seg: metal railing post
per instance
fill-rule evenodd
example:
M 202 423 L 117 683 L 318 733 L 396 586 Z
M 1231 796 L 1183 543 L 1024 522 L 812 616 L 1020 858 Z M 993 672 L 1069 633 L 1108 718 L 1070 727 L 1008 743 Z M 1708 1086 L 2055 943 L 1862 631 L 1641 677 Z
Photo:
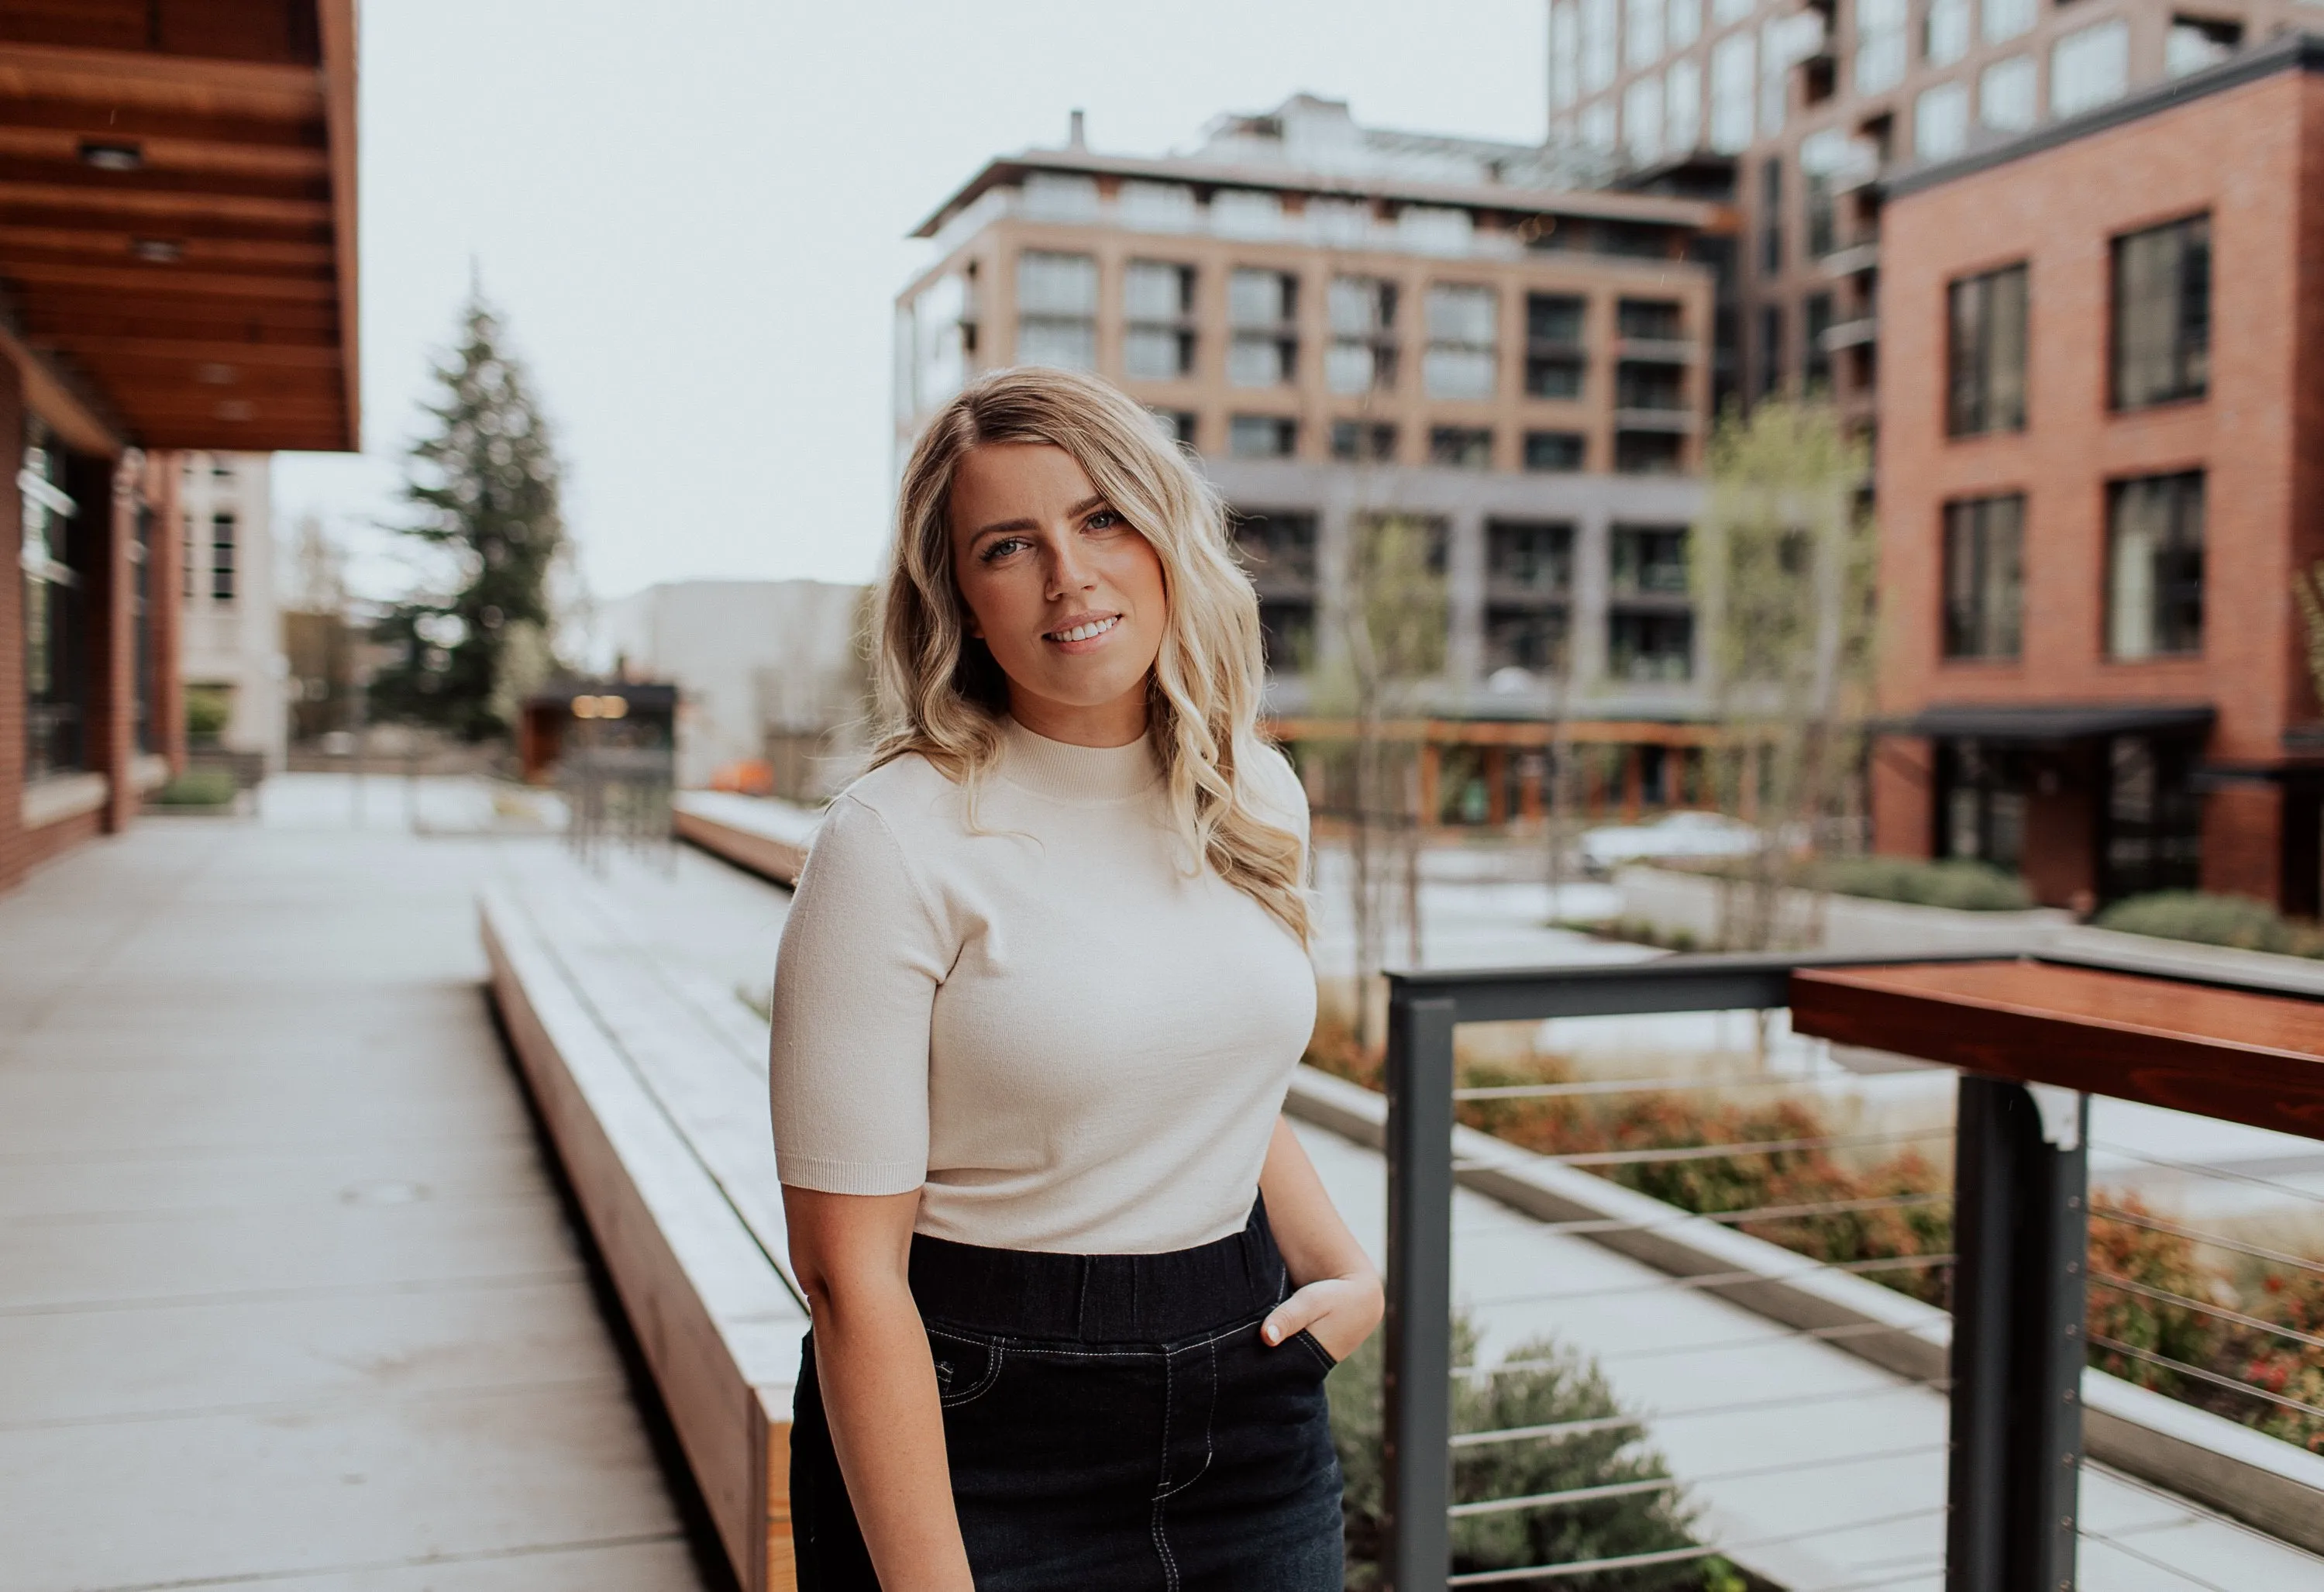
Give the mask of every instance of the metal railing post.
M 1391 983 L 1386 1074 L 1388 1208 L 1385 1338 L 1383 1467 L 1388 1583 L 1395 1592 L 1442 1592 L 1450 1572 L 1451 1308 L 1453 1044 L 1457 1003 L 1443 998 L 1413 998 Z
M 2075 1585 L 2079 1476 L 2082 1449 L 2080 1378 L 2085 1358 L 2088 1227 L 2086 1099 L 2053 1097 L 2046 1115 L 2028 1088 L 1966 1073 L 1960 1079 L 1956 1140 L 1955 1251 L 1950 1373 L 1951 1384 L 1946 1592 L 2071 1592 Z

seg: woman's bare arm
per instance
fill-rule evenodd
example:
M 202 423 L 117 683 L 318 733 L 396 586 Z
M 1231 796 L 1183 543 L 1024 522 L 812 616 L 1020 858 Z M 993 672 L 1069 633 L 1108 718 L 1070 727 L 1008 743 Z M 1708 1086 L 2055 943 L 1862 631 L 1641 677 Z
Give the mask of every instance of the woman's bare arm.
M 1381 1282 L 1370 1260 L 1338 1213 L 1307 1155 L 1286 1120 L 1277 1118 L 1259 1181 L 1269 1220 L 1296 1290 L 1264 1322 L 1262 1332 L 1269 1344 L 1281 1342 L 1305 1328 L 1335 1359 L 1345 1359 L 1377 1327 L 1385 1308 Z
M 908 1253 L 920 1195 L 870 1196 L 835 1195 L 787 1186 L 783 1189 L 790 1255 L 812 1312 L 816 1374 L 847 1491 L 881 1585 L 891 1592 L 973 1592 L 972 1578 L 952 1498 L 938 1390 L 927 1338 L 908 1284 Z

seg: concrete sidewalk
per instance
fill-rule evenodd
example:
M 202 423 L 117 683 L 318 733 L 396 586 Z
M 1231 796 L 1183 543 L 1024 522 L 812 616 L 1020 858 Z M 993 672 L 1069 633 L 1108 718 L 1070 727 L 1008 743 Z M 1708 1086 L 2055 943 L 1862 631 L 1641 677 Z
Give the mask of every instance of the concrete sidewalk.
M 418 838 L 379 813 L 361 829 L 329 821 L 346 808 L 326 798 L 300 827 L 219 819 L 161 819 L 58 863 L 0 902 L 0 1592 L 114 1592 L 190 1586 L 311 1592 L 676 1592 L 702 1583 L 487 1013 L 473 917 L 475 886 L 493 874 L 560 864 L 551 841 Z

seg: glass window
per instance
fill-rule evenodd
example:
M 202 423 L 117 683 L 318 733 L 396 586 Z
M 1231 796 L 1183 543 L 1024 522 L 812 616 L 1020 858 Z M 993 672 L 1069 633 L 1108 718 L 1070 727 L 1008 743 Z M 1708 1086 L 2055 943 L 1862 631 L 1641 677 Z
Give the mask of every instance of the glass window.
M 1626 64 L 1634 69 L 1651 67 L 1658 61 L 1664 51 L 1665 37 L 1663 0 L 1627 0 L 1625 52 Z
M 1370 202 L 1363 199 L 1336 199 L 1314 196 L 1309 199 L 1305 215 L 1314 240 L 1329 244 L 1358 245 L 1367 243 L 1372 218 Z
M 212 515 L 210 554 L 211 599 L 214 603 L 226 604 L 233 602 L 237 596 L 237 518 L 233 512 L 220 512 Z
M 2022 633 L 2022 551 L 2024 497 L 2015 495 L 1950 503 L 1944 507 L 1942 653 L 1950 658 L 2014 659 L 2020 655 Z
M 1551 102 L 1554 109 L 1563 109 L 1576 103 L 1580 95 L 1580 17 L 1575 0 L 1560 0 L 1550 8 L 1551 50 Z
M 2051 60 L 2051 103 L 2053 115 L 2063 118 L 2118 98 L 2127 88 L 2129 34 L 2126 23 L 2117 20 L 2097 24 L 2061 37 L 2052 46 Z
M 1937 85 L 1920 93 L 1914 103 L 1914 151 L 1916 158 L 1924 162 L 1941 161 L 1960 153 L 1967 143 L 1969 123 L 1969 96 L 1966 83 L 1954 82 Z
M 2013 872 L 2020 866 L 2023 854 L 2026 784 L 2024 752 L 2018 748 L 1967 739 L 1941 741 L 1935 749 L 1938 819 L 1937 850 L 1944 857 L 1979 860 Z
M 1442 467 L 1487 470 L 1491 466 L 1492 435 L 1490 429 L 1452 426 L 1434 426 L 1429 432 L 1429 463 Z
M 1830 387 L 1831 376 L 1831 356 L 1825 346 L 1825 336 L 1834 320 L 1834 296 L 1827 291 L 1809 294 L 1803 301 L 1802 346 L 1803 386 L 1811 393 Z
M 2204 799 L 2196 779 L 2201 760 L 2200 743 L 2184 737 L 2116 736 L 2107 743 L 2104 813 L 2105 852 L 2099 894 L 2102 902 L 2152 891 L 2196 889 L 2200 880 Z
M 1997 61 L 1985 69 L 1979 79 L 1979 120 L 1985 127 L 2003 131 L 2021 131 L 2032 128 L 2038 119 L 2038 76 L 2034 58 L 2022 54 Z
M 1635 79 L 1623 95 L 1623 120 L 1626 147 L 1632 162 L 1643 165 L 1658 162 L 1663 153 L 1664 120 L 1663 79 L 1656 74 Z
M 1756 42 L 1748 32 L 1734 33 L 1720 41 L 1711 52 L 1711 144 L 1720 153 L 1739 153 L 1753 142 L 1756 70 Z
M 1091 176 L 1062 172 L 1036 171 L 1026 174 L 1023 188 L 1024 210 L 1028 217 L 1042 220 L 1081 221 L 1095 219 L 1100 208 L 1096 180 Z
M 1489 673 L 1511 667 L 1532 672 L 1563 671 L 1567 659 L 1568 619 L 1564 605 L 1514 605 L 1489 603 L 1484 616 L 1484 665 Z
M 1960 436 L 2024 430 L 2026 421 L 2027 269 L 2020 264 L 1952 282 L 1950 289 L 1948 434 Z
M 1776 153 L 1763 160 L 1761 173 L 1762 202 L 1761 208 L 1760 269 L 1763 275 L 1773 277 L 1782 273 L 1784 253 L 1784 168 L 1782 156 Z
M 1280 385 L 1293 381 L 1296 373 L 1297 344 L 1296 327 L 1297 278 L 1290 274 L 1261 269 L 1238 268 L 1231 273 L 1228 286 L 1228 321 L 1231 329 L 1228 353 L 1228 378 L 1231 385 L 1249 387 Z
M 1618 333 L 1622 338 L 1657 342 L 1674 342 L 1683 340 L 1683 309 L 1680 301 L 1625 298 L 1618 301 L 1617 314 Z
M 1557 400 L 1576 399 L 1582 393 L 1587 357 L 1583 344 L 1585 301 L 1578 296 L 1534 292 L 1527 295 L 1527 335 L 1525 386 L 1527 396 Z
M 2107 651 L 2112 657 L 2126 660 L 2200 653 L 2203 638 L 2204 477 L 2200 471 L 2115 483 L 2110 488 L 2107 599 Z
M 1130 180 L 1121 185 L 1119 204 L 1120 216 L 1125 226 L 1142 230 L 1182 232 L 1195 230 L 1199 213 L 1193 189 L 1182 184 Z
M 1791 56 L 1787 42 L 1794 36 L 1791 24 L 1794 18 L 1771 18 L 1762 23 L 1760 31 L 1760 71 L 1758 127 L 1761 137 L 1772 137 L 1783 129 L 1788 105 Z
M 1573 528 L 1568 523 L 1493 520 L 1487 521 L 1487 581 L 1491 596 L 1505 598 L 1526 597 L 1550 597 L 1564 596 L 1572 587 Z
M 2038 0 L 1981 0 L 1981 16 L 1984 39 L 1988 42 L 1999 42 L 2020 35 L 2032 29 L 2036 20 Z
M 2166 38 L 2165 75 L 2175 78 L 2205 69 L 2231 56 L 2242 42 L 2242 26 L 2236 22 L 2174 16 Z
M 1688 589 L 1687 569 L 1689 532 L 1684 526 L 1643 526 L 1617 524 L 1611 529 L 1611 588 L 1617 596 L 1684 596 Z
M 1684 375 L 1683 366 L 1656 362 L 1622 361 L 1618 367 L 1616 408 L 1620 411 L 1676 412 L 1686 409 Z
M 956 393 L 966 377 L 966 289 L 963 276 L 948 273 L 935 280 L 915 298 L 908 320 L 913 345 L 914 414 L 933 410 Z
M 1333 458 L 1347 461 L 1393 462 L 1396 456 L 1397 430 L 1394 424 L 1351 420 L 1333 421 L 1329 440 Z
M 1626 475 L 1665 476 L 1679 474 L 1683 462 L 1683 438 L 1675 432 L 1659 431 L 1617 430 L 1613 443 L 1613 467 L 1616 473 Z
M 1665 103 L 1665 148 L 1674 156 L 1683 155 L 1697 148 L 1702 134 L 1702 75 L 1698 60 L 1690 56 L 1674 61 L 1666 73 Z
M 1855 89 L 1861 94 L 1877 94 L 1895 86 L 1904 75 L 1908 63 L 1908 0 L 1857 0 L 1857 43 L 1854 69 Z
M 1285 417 L 1237 414 L 1230 418 L 1229 453 L 1237 458 L 1285 458 L 1292 457 L 1296 448 L 1296 421 Z
M 1467 251 L 1473 233 L 1473 219 L 1468 209 L 1408 204 L 1397 213 L 1397 228 L 1399 244 L 1421 252 L 1458 255 Z
M 1275 192 L 1246 190 L 1223 189 L 1214 192 L 1211 204 L 1213 230 L 1222 236 L 1263 240 L 1280 236 L 1284 227 L 1280 196 Z
M 1187 448 L 1197 446 L 1197 416 L 1193 412 L 1149 406 L 1149 411 L 1167 439 Z
M 1926 14 L 1924 54 L 1929 66 L 1941 67 L 1951 64 L 1966 54 L 1971 43 L 1974 24 L 1971 0 L 1932 0 Z
M 2112 402 L 2119 410 L 2197 398 L 2207 394 L 2211 276 L 2209 218 L 2204 215 L 2119 237 L 2113 241 Z
M 1125 345 L 1124 366 L 1126 377 L 1135 380 L 1172 380 L 1192 375 L 1194 360 L 1194 333 L 1190 319 L 1193 310 L 1194 272 L 1193 267 L 1169 262 L 1130 261 L 1124 277 Z
M 1615 610 L 1609 616 L 1608 654 L 1609 673 L 1618 680 L 1641 683 L 1685 681 L 1692 674 L 1692 616 L 1684 612 L 1641 612 Z
M 1693 43 L 1701 35 L 1702 24 L 1702 0 L 1668 0 L 1666 10 L 1667 44 L 1673 50 L 1683 49 Z
M 1580 134 L 1582 142 L 1586 147 L 1610 154 L 1618 148 L 1617 107 L 1611 99 L 1604 99 L 1585 106 L 1580 117 Z
M 1759 366 L 1759 393 L 1762 397 L 1773 394 L 1781 388 L 1784 379 L 1784 319 L 1781 305 L 1764 305 L 1760 310 Z
M 1088 370 L 1095 367 L 1095 314 L 1098 299 L 1098 275 L 1095 259 L 1088 255 L 1028 251 L 1019 255 L 1018 270 L 1018 363 Z
M 1233 514 L 1231 530 L 1239 557 L 1262 595 L 1312 594 L 1317 583 L 1317 522 L 1314 514 L 1305 512 L 1261 512 Z
M 1525 433 L 1523 448 L 1525 469 L 1537 472 L 1579 472 L 1585 468 L 1586 440 L 1582 433 L 1565 431 L 1531 430 Z
M 1429 397 L 1451 399 L 1488 399 L 1495 393 L 1498 295 L 1490 287 L 1439 283 L 1428 287 L 1424 306 L 1427 345 L 1424 356 L 1424 389 Z
M 1618 69 L 1618 19 L 1617 0 L 1581 0 L 1581 84 L 1584 94 L 1606 88 L 1615 79 Z
M 37 420 L 29 421 L 19 475 L 24 683 L 26 780 L 84 765 L 89 640 L 84 620 L 84 578 L 90 565 L 89 536 L 75 533 L 79 504 L 64 491 L 65 458 Z

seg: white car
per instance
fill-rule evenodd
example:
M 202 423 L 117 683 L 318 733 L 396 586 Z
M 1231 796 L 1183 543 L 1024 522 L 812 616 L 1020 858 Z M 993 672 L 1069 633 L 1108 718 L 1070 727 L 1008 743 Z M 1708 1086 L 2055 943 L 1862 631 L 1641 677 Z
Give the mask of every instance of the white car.
M 1736 819 L 1711 812 L 1676 810 L 1646 824 L 1602 827 L 1582 834 L 1579 847 L 1582 867 L 1594 874 L 1606 874 L 1623 865 L 1656 859 L 1710 858 L 1748 856 L 1757 852 L 1763 842 L 1758 828 Z

